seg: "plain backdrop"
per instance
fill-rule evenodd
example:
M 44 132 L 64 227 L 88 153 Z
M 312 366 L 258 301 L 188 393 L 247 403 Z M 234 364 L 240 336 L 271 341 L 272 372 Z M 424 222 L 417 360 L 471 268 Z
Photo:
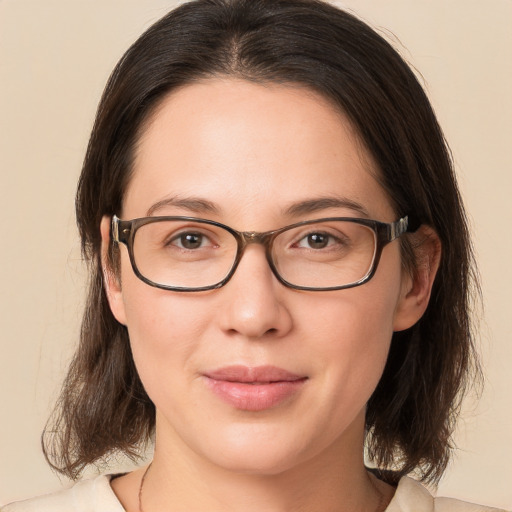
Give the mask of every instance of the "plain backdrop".
M 0 503 L 57 489 L 70 483 L 55 476 L 46 465 L 40 449 L 40 434 L 77 339 L 85 282 L 73 212 L 75 188 L 99 96 L 112 67 L 138 35 L 178 2 L 159 0 L 0 0 L 0 398 Z M 487 377 L 485 392 L 478 404 L 468 399 L 457 434 L 458 449 L 438 493 L 512 509 L 512 370 L 512 200 L 512 0 L 349 0 L 337 3 L 352 10 L 384 34 L 417 70 L 428 92 L 452 148 L 461 187 L 471 219 L 482 279 L 485 313 L 480 326 L 479 344 Z

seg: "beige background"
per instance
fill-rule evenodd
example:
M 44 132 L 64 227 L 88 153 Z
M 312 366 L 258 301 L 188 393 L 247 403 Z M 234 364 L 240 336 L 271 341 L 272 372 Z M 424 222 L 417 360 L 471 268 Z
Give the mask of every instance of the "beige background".
M 0 0 L 0 242 L 1 246 L 0 369 L 0 503 L 66 486 L 51 473 L 40 454 L 39 436 L 77 336 L 84 282 L 73 215 L 73 195 L 96 105 L 109 72 L 133 39 L 177 2 L 161 0 L 128 1 L 98 0 Z M 468 400 L 457 438 L 460 449 L 441 485 L 440 493 L 512 509 L 512 401 L 510 396 L 512 351 L 512 201 L 512 0 L 350 0 L 341 2 L 377 27 L 386 27 L 385 35 L 393 40 L 407 60 L 420 70 L 454 153 L 461 185 L 471 217 L 481 271 L 486 312 L 481 327 L 480 344 L 488 377 L 486 391 L 478 406 Z

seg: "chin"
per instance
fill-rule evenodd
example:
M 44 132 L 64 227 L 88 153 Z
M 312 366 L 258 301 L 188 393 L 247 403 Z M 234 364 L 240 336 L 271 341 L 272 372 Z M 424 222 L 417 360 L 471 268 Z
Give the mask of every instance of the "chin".
M 230 472 L 249 475 L 270 476 L 274 476 L 285 472 L 299 465 L 301 461 L 296 452 L 292 453 L 270 453 L 272 450 L 248 450 L 235 453 L 225 453 L 216 461 L 218 466 Z
M 217 466 L 236 473 L 266 476 L 280 474 L 300 464 L 314 455 L 314 444 L 307 442 L 303 439 L 295 438 L 294 433 L 278 431 L 274 428 L 250 428 L 246 425 L 230 426 L 227 431 L 215 437 L 215 442 L 202 447 L 201 451 L 204 457 Z M 304 446 L 308 446 L 307 454 L 304 451 Z

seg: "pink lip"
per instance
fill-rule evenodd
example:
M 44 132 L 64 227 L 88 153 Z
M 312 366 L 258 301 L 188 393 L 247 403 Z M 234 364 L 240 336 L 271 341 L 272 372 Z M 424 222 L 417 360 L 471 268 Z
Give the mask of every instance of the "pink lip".
M 243 366 L 229 366 L 205 373 L 206 383 L 211 390 L 222 400 L 240 410 L 253 411 L 260 411 L 274 407 L 298 392 L 308 378 L 291 373 L 283 369 L 272 366 L 249 367 Z

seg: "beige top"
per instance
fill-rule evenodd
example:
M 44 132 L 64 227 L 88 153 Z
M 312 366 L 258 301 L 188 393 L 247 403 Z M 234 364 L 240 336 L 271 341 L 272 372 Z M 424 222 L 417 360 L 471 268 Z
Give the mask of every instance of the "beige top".
M 110 486 L 110 476 L 104 475 L 92 479 L 80 481 L 70 489 L 28 500 L 14 503 L 1 508 L 1 512 L 125 512 Z M 404 477 L 400 481 L 394 496 L 385 512 L 507 512 L 448 498 L 433 498 L 429 492 L 418 482 L 408 477 Z

